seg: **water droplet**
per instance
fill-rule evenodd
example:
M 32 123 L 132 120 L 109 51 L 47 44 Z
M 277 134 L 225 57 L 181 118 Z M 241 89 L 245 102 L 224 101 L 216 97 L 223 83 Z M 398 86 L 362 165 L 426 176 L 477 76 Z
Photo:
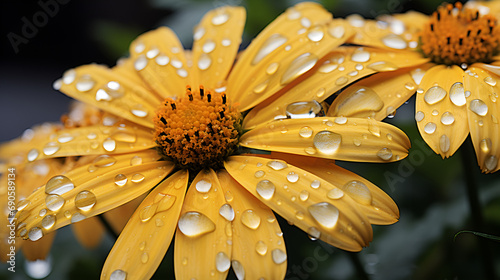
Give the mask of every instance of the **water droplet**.
M 285 252 L 284 252 L 280 249 L 274 249 L 272 252 L 272 257 L 273 261 L 277 264 L 281 264 L 285 262 L 287 258 L 287 256 Z
M 230 204 L 225 203 L 227 204 L 222 205 L 219 210 L 219 214 L 223 217 L 228 221 L 233 221 L 235 216 L 235 213 L 233 209 Z
M 288 167 L 286 163 L 282 161 L 274 160 L 273 161 L 269 161 L 266 165 L 276 171 L 282 170 Z
M 327 155 L 331 155 L 335 153 L 339 149 L 341 142 L 342 138 L 341 135 L 330 131 L 321 131 L 316 134 L 313 140 L 313 144 L 316 149 L 320 152 Z
M 329 34 L 333 37 L 339 39 L 343 37 L 345 33 L 345 29 L 342 25 L 339 25 L 335 26 L 331 26 L 328 30 Z
M 216 26 L 222 25 L 223 24 L 227 22 L 229 18 L 229 14 L 225 13 L 227 12 L 223 10 L 216 10 L 217 14 L 211 19 L 212 24 Z
M 43 233 L 41 229 L 38 227 L 34 227 L 30 229 L 28 233 L 28 238 L 32 241 L 36 241 L 43 237 Z
M 357 202 L 364 205 L 371 205 L 372 199 L 372 195 L 370 191 L 367 186 L 363 183 L 359 181 L 354 180 L 348 182 L 343 186 L 343 190 L 352 198 Z
M 476 114 L 480 116 L 485 116 L 488 112 L 488 106 L 480 99 L 475 99 L 471 101 L 469 105 L 470 110 L 474 112 Z
M 201 70 L 205 70 L 209 68 L 212 63 L 212 60 L 209 55 L 205 54 L 202 54 L 199 59 L 198 62 L 198 68 Z
M 268 248 L 266 244 L 261 240 L 257 242 L 255 248 L 257 253 L 262 256 L 266 255 Z
M 321 183 L 319 180 L 313 180 L 310 185 L 310 187 L 314 189 L 318 189 L 320 187 Z
M 309 118 L 313 118 L 317 116 L 322 110 L 323 109 L 321 105 L 317 101 L 313 100 L 314 101 L 296 102 L 292 103 L 287 106 L 286 109 L 286 115 L 290 118 L 294 119 Z
M 353 53 L 351 57 L 351 60 L 354 62 L 366 62 L 370 60 L 370 53 L 362 48 L 357 48 Z
M 147 65 L 149 61 L 148 60 L 145 55 L 141 55 L 135 60 L 134 65 L 135 70 L 140 71 L 144 69 Z
M 436 130 L 437 127 L 435 123 L 431 122 L 430 122 L 425 125 L 424 130 L 427 134 L 433 134 Z
M 334 200 L 339 199 L 343 197 L 344 193 L 341 189 L 337 188 L 332 188 L 334 189 L 329 190 L 327 194 L 327 197 Z
M 178 224 L 179 230 L 185 235 L 189 237 L 197 237 L 206 234 L 215 230 L 215 225 L 208 217 L 201 213 L 197 212 L 185 212 L 180 218 Z
M 230 267 L 231 263 L 229 257 L 223 252 L 218 252 L 215 259 L 216 263 L 216 267 L 217 271 L 222 272 L 223 272 L 227 271 Z
M 128 130 L 116 130 L 110 137 L 117 141 L 127 143 L 135 143 L 137 140 L 137 136 L 134 131 Z
M 167 65 L 170 61 L 170 58 L 167 56 L 163 54 L 160 54 L 160 55 L 156 57 L 155 61 L 158 65 L 163 66 Z
M 339 99 L 333 114 L 340 116 L 351 116 L 360 114 L 369 115 L 366 113 L 379 112 L 384 106 L 384 104 L 377 93 L 370 88 L 365 87 L 361 86 L 353 86 L 344 91 L 338 98 Z
M 309 192 L 305 190 L 302 190 L 299 195 L 299 197 L 301 201 L 305 201 L 308 200 L 309 196 Z
M 114 271 L 113 271 L 110 276 L 110 280 L 126 280 L 127 276 L 127 273 L 124 271 L 119 269 Z
M 68 85 L 69 84 L 73 83 L 76 77 L 76 71 L 74 69 L 70 69 L 64 72 L 66 73 L 63 74 L 62 81 L 63 83 Z
M 43 228 L 48 230 L 54 226 L 56 222 L 56 217 L 53 215 L 46 215 L 42 220 L 41 224 Z
M 245 278 L 245 271 L 243 266 L 240 262 L 236 260 L 232 260 L 232 268 L 238 280 L 244 280 Z
M 492 142 L 490 138 L 486 138 L 481 140 L 480 145 L 481 150 L 485 153 L 488 153 L 490 150 L 492 146 Z
M 322 40 L 324 36 L 324 32 L 322 31 L 321 27 L 314 27 L 309 31 L 307 36 L 309 40 L 310 40 L 313 42 L 318 42 Z
M 48 194 L 54 194 L 61 195 L 73 189 L 74 185 L 70 179 L 65 176 L 62 175 L 58 175 L 53 177 L 46 183 L 45 189 L 45 193 Z
M 41 209 L 39 212 L 39 216 L 42 217 L 46 215 L 47 211 L 47 209 L 43 208 L 45 209 Z
M 401 37 L 397 35 L 393 34 L 390 34 L 382 38 L 382 41 L 384 45 L 390 48 L 397 49 L 403 49 L 407 48 L 407 42 Z
M 55 212 L 62 208 L 62 207 L 65 203 L 65 200 L 60 196 L 56 194 L 46 195 L 45 201 L 46 207 L 50 210 Z
M 457 82 L 452 85 L 450 89 L 450 99 L 454 105 L 458 106 L 462 106 L 466 104 L 466 98 L 463 84 L 461 82 Z
M 498 164 L 498 159 L 495 155 L 491 155 L 487 157 L 486 157 L 484 161 L 484 165 L 487 171 L 491 171 L 495 170 Z
M 94 87 L 95 83 L 95 82 L 90 75 L 83 75 L 79 77 L 75 85 L 77 90 L 81 92 L 87 92 L 91 90 Z
M 74 201 L 77 208 L 82 211 L 88 211 L 93 208 L 93 207 L 96 203 L 96 197 L 92 192 L 85 190 L 77 194 Z
M 322 202 L 309 206 L 308 211 L 318 223 L 322 226 L 326 228 L 333 228 L 336 224 L 338 220 L 339 214 L 339 210 L 334 206 L 329 203 L 325 202 Z
M 396 65 L 390 62 L 382 61 L 380 61 L 372 63 L 366 66 L 369 68 L 375 71 L 381 71 L 379 72 L 390 71 L 394 71 L 398 69 L 399 67 Z
M 435 104 L 439 102 L 445 98 L 447 93 L 442 87 L 438 86 L 434 86 L 430 88 L 429 88 L 425 94 L 424 99 L 427 104 L 431 105 Z
M 287 84 L 294 80 L 311 69 L 315 66 L 318 59 L 316 55 L 309 53 L 304 53 L 292 61 L 288 67 L 283 74 L 280 81 L 282 85 Z
M 201 193 L 208 193 L 210 190 L 212 186 L 212 183 L 209 181 L 202 179 L 196 183 L 196 190 Z
M 441 123 L 445 125 L 450 125 L 456 120 L 451 112 L 446 112 L 442 114 L 441 119 Z
M 256 190 L 259 195 L 266 200 L 270 200 L 274 195 L 275 191 L 275 186 L 271 181 L 267 180 L 261 180 L 261 181 L 257 183 Z
M 30 162 L 31 162 L 37 159 L 39 155 L 39 154 L 38 150 L 34 149 L 32 149 L 28 152 L 27 156 L 27 160 Z
M 251 229 L 257 229 L 260 225 L 261 219 L 253 210 L 247 209 L 249 210 L 244 211 L 241 216 L 241 222 L 246 226 Z
M 423 120 L 425 116 L 424 112 L 420 111 L 418 111 L 415 115 L 415 119 L 418 123 L 419 122 Z
M 257 170 L 259 171 L 256 171 L 254 175 L 256 178 L 260 178 L 264 176 L 265 174 L 265 172 L 261 170 Z
M 292 171 L 293 172 L 289 172 L 286 177 L 289 182 L 294 183 L 298 181 L 299 179 L 299 175 L 296 173 Z
M 493 87 L 497 84 L 497 81 L 493 78 L 490 76 L 489 76 L 485 78 L 484 81 L 487 84 Z
M 116 159 L 115 158 L 108 155 L 101 155 L 92 161 L 94 166 L 99 168 L 108 167 L 113 165 L 116 163 Z
M 342 76 L 338 78 L 337 79 L 335 83 L 335 84 L 340 86 L 346 84 L 348 82 L 348 78 L 344 76 Z
M 17 211 L 20 211 L 24 209 L 30 204 L 32 203 L 28 200 L 22 200 L 18 202 L 17 207 Z
M 308 235 L 311 240 L 314 241 L 320 238 L 321 232 L 315 227 L 310 227 L 307 232 Z
M 116 148 L 116 143 L 114 139 L 110 138 L 106 138 L 103 142 L 102 145 L 105 150 L 109 152 L 111 152 L 115 150 Z
M 285 43 L 287 40 L 287 38 L 279 34 L 273 34 L 264 42 L 252 61 L 252 65 L 255 65 L 259 63 L 265 57 Z
M 145 178 L 146 177 L 142 174 L 139 173 L 135 174 L 134 174 L 131 179 L 132 182 L 137 183 L 138 183 L 144 180 Z
M 445 153 L 449 151 L 450 147 L 450 140 L 446 135 L 442 135 L 440 138 L 440 144 L 439 142 L 440 150 L 444 153 Z
M 389 148 L 382 148 L 377 152 L 377 156 L 383 160 L 390 160 L 392 158 L 393 154 L 391 149 Z
M 71 134 L 67 133 L 63 133 L 58 136 L 58 142 L 61 143 L 66 143 L 72 141 L 74 138 Z

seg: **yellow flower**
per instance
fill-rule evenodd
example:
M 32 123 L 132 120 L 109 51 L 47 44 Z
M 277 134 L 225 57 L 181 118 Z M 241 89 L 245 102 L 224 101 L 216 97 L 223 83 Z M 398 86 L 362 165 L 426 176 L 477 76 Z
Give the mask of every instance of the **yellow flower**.
M 378 70 L 383 71 L 348 87 L 332 104 L 327 115 L 332 116 L 340 115 L 354 117 L 372 116 L 379 121 L 394 114 L 396 109 L 416 92 L 416 102 L 415 117 L 420 134 L 430 147 L 444 158 L 453 155 L 470 133 L 481 170 L 486 173 L 494 172 L 500 169 L 500 130 L 499 123 L 500 103 L 498 102 L 500 66 L 498 53 L 500 46 L 500 32 L 495 15 L 499 10 L 498 1 L 492 1 L 489 7 L 476 3 L 463 6 L 459 3 L 443 5 L 430 17 L 414 12 L 398 15 L 381 17 L 378 21 L 365 20 L 358 16 L 352 16 L 347 19 L 357 33 L 349 42 L 367 47 L 351 47 L 353 53 L 350 61 L 342 66 L 355 65 L 357 60 L 369 60 L 381 54 L 392 56 Z M 404 68 L 395 64 L 401 57 L 409 63 Z
M 317 89 L 328 84 L 329 61 L 337 56 L 330 51 L 346 41 L 351 34 L 343 20 L 333 20 L 330 14 L 317 4 L 303 3 L 289 9 L 266 28 L 235 61 L 245 20 L 245 10 L 238 7 L 223 7 L 209 12 L 195 29 L 193 51 L 185 51 L 171 30 L 163 27 L 140 36 L 131 44 L 130 57 L 111 69 L 93 64 L 69 70 L 53 85 L 64 93 L 107 112 L 99 124 L 61 130 L 47 138 L 38 138 L 30 147 L 10 145 L 0 148 L 1 155 L 7 147 L 25 151 L 24 162 L 56 157 L 78 156 L 82 159 L 92 158 L 85 164 L 50 179 L 23 202 L 27 206 L 17 213 L 19 236 L 33 241 L 58 228 L 110 210 L 148 192 L 147 196 L 129 220 L 106 260 L 102 274 L 103 279 L 149 279 L 153 274 L 169 247 L 175 231 L 175 273 L 177 279 L 204 279 L 209 275 L 224 279 L 231 265 L 239 279 L 248 278 L 283 279 L 286 272 L 286 250 L 281 230 L 272 210 L 307 233 L 313 239 L 319 239 L 345 250 L 359 251 L 372 240 L 372 224 L 393 224 L 399 217 L 398 208 L 389 196 L 367 180 L 334 164 L 334 159 L 366 162 L 392 162 L 406 157 L 410 143 L 405 134 L 393 126 L 370 119 L 322 116 L 325 104 L 320 104 L 334 92 Z M 275 120 L 272 104 L 284 110 L 283 117 Z M 39 211 L 50 207 L 44 219 L 38 216 Z

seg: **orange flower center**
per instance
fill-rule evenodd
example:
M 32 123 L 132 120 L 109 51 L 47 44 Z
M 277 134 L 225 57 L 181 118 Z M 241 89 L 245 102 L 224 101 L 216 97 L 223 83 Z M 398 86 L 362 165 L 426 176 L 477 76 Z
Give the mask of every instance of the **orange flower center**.
M 463 7 L 461 3 L 457 2 L 454 7 L 451 3 L 438 8 L 431 17 L 428 23 L 421 34 L 421 48 L 425 55 L 437 63 L 450 65 L 455 64 L 459 65 L 477 62 L 490 62 L 498 49 L 500 39 L 500 35 L 495 17 L 491 14 L 481 15 L 478 10 Z
M 217 93 L 200 86 L 198 91 L 192 92 L 191 88 L 187 85 L 186 96 L 176 100 L 167 98 L 154 117 L 155 130 L 154 135 L 160 153 L 165 157 L 173 161 L 181 167 L 197 171 L 206 168 L 221 168 L 224 159 L 236 150 L 241 128 L 241 118 L 239 112 L 228 104 L 225 92 Z

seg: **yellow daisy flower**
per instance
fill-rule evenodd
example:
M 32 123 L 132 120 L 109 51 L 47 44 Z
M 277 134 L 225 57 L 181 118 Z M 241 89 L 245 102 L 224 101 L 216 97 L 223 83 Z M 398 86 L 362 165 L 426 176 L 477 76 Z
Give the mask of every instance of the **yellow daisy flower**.
M 359 251 L 372 240 L 372 224 L 393 224 L 399 217 L 398 208 L 389 196 L 364 178 L 335 165 L 334 159 L 367 162 L 392 162 L 406 157 L 410 143 L 405 134 L 393 126 L 370 119 L 323 116 L 328 104 L 320 104 L 334 92 L 316 89 L 331 83 L 327 75 L 339 53 L 331 51 L 353 35 L 343 20 L 336 20 L 318 4 L 303 3 L 290 8 L 264 29 L 236 59 L 245 18 L 245 9 L 238 7 L 222 7 L 209 12 L 195 29 L 193 50 L 185 50 L 170 29 L 162 27 L 139 36 L 131 45 L 130 56 L 111 69 L 93 64 L 69 70 L 53 85 L 64 93 L 107 112 L 99 124 L 60 130 L 49 137 L 37 138 L 30 147 L 9 145 L 11 149 L 26 152 L 23 161 L 27 163 L 54 157 L 79 156 L 89 162 L 52 178 L 23 202 L 17 214 L 19 236 L 35 241 L 58 228 L 106 212 L 143 194 L 149 192 L 123 229 L 103 266 L 102 279 L 147 279 L 152 276 L 168 248 L 175 233 L 174 255 L 176 279 L 225 278 L 231 266 L 239 279 L 247 278 L 284 279 L 286 271 L 286 250 L 281 230 L 273 211 L 303 230 L 311 237 L 348 251 Z M 284 117 L 276 119 L 265 107 L 276 102 L 286 111 Z M 46 208 L 48 214 L 41 218 L 37 213 Z M 252 122 L 257 116 L 260 123 Z M 389 58 L 382 53 L 380 59 Z
M 348 21 L 357 33 L 349 42 L 367 47 L 356 47 L 359 57 L 366 60 L 372 59 L 375 54 L 383 53 L 390 55 L 408 57 L 410 67 L 401 68 L 394 64 L 397 58 L 390 58 L 382 68 L 389 72 L 379 73 L 350 86 L 331 104 L 327 116 L 371 116 L 378 120 L 394 114 L 396 109 L 416 92 L 416 112 L 415 117 L 420 134 L 430 147 L 444 158 L 453 155 L 470 133 L 475 149 L 479 166 L 484 173 L 496 172 L 500 167 L 498 162 L 500 155 L 500 130 L 498 120 L 500 116 L 500 105 L 498 101 L 500 66 L 498 53 L 500 40 L 500 32 L 495 15 L 499 3 L 494 1 L 489 7 L 475 3 L 464 6 L 460 3 L 442 5 L 431 17 L 414 12 L 391 16 L 382 16 L 378 21 L 366 20 L 358 16 L 349 16 Z M 347 64 L 356 64 L 352 61 Z

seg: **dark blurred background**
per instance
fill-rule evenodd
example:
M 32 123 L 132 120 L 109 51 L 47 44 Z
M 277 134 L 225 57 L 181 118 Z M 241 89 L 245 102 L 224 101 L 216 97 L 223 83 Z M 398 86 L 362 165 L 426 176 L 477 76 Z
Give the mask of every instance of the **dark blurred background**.
M 71 99 L 52 89 L 52 83 L 67 69 L 92 62 L 113 65 L 119 57 L 127 55 L 128 45 L 139 34 L 161 25 L 167 25 L 176 31 L 186 48 L 190 48 L 193 27 L 207 10 L 226 4 L 246 6 L 247 10 L 247 23 L 245 31 L 244 45 L 274 18 L 288 7 L 300 1 L 292 0 L 237 0 L 205 1 L 199 0 L 99 1 L 55 0 L 27 1 L 2 0 L 1 4 L 0 115 L 0 142 L 19 136 L 28 127 L 46 121 L 57 121 L 66 110 Z M 488 279 L 483 269 L 484 257 L 489 258 L 497 269 L 496 274 L 500 277 L 500 247 L 499 242 L 485 239 L 490 255 L 479 249 L 477 236 L 465 233 L 454 239 L 454 235 L 461 230 L 472 229 L 473 221 L 470 215 L 465 188 L 465 172 L 472 175 L 480 190 L 486 233 L 500 236 L 500 172 L 488 175 L 481 174 L 475 161 L 470 163 L 471 168 L 463 166 L 466 153 L 461 150 L 449 159 L 443 160 L 428 149 L 416 130 L 414 119 L 414 103 L 411 99 L 390 121 L 404 130 L 413 142 L 410 157 L 401 162 L 390 164 L 366 164 L 340 163 L 345 167 L 369 179 L 387 192 L 400 207 L 401 219 L 397 224 L 390 226 L 374 226 L 375 235 L 372 244 L 356 256 L 370 279 Z M 353 256 L 318 241 L 310 241 L 302 231 L 280 220 L 287 244 L 289 273 L 286 279 L 362 279 L 357 272 Z M 87 250 L 80 246 L 67 227 L 58 232 L 49 266 L 53 270 L 46 279 L 98 279 L 102 265 L 113 243 L 113 238 L 109 235 L 97 250 Z M 416 10 L 430 15 L 441 1 L 389 0 L 380 1 L 360 0 L 325 0 L 320 2 L 338 18 L 354 13 L 370 18 L 386 13 L 393 13 Z M 19 253 L 18 270 L 15 274 L 7 272 L 5 265 L 0 265 L 0 279 L 30 279 L 26 272 L 32 265 L 23 262 Z M 173 256 L 171 248 L 153 279 L 173 278 Z M 30 38 L 20 39 L 27 22 L 38 22 L 39 27 L 24 30 Z M 43 9 L 51 3 L 49 16 Z M 471 145 L 469 139 L 464 145 Z

